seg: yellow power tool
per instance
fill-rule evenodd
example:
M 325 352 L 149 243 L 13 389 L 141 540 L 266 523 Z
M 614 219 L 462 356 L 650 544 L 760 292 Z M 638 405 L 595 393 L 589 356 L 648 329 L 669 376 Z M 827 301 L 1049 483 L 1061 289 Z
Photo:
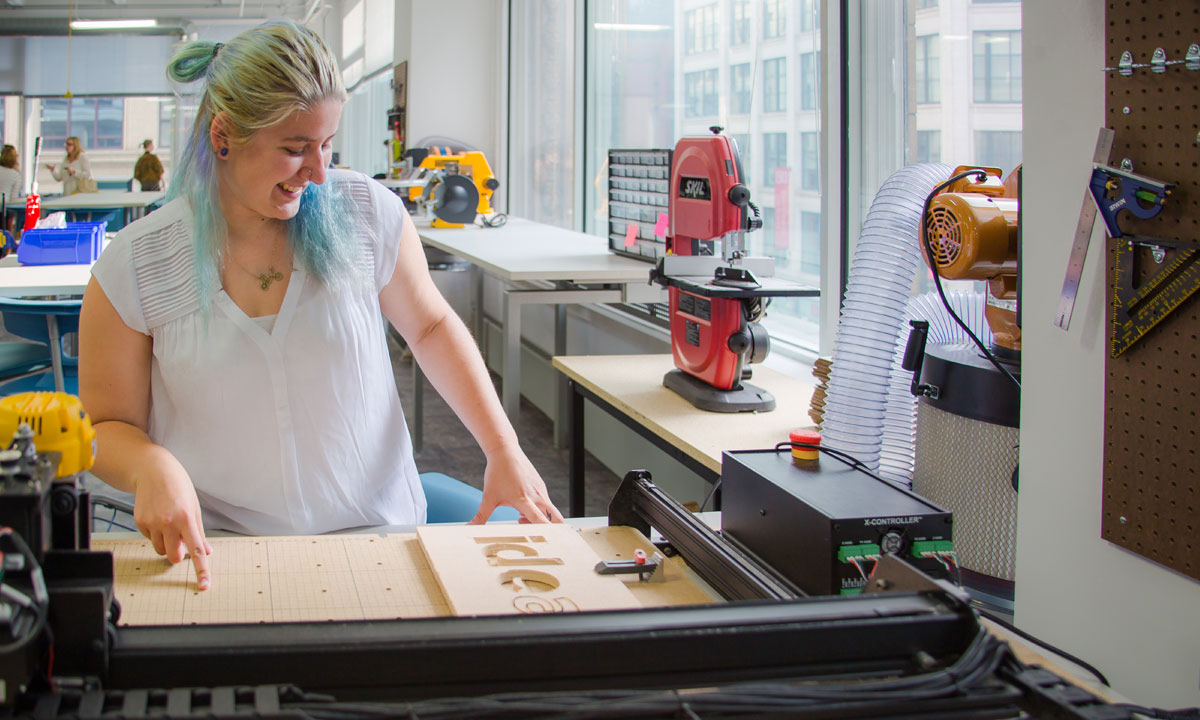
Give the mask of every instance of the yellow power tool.
M 76 396 L 60 392 L 27 392 L 0 398 L 0 438 L 14 438 L 23 424 L 33 433 L 30 437 L 39 454 L 57 453 L 60 457 L 55 477 L 62 478 L 78 474 L 90 468 L 94 461 L 96 450 L 96 433 L 80 401 Z
M 436 154 L 432 152 L 418 165 L 419 175 L 429 178 L 425 187 L 413 187 L 409 189 L 409 199 L 415 202 L 422 202 L 431 207 L 433 227 L 443 228 L 458 227 L 474 223 L 477 214 L 486 216 L 493 215 L 493 210 L 490 201 L 499 184 L 482 152 L 470 151 L 459 154 Z

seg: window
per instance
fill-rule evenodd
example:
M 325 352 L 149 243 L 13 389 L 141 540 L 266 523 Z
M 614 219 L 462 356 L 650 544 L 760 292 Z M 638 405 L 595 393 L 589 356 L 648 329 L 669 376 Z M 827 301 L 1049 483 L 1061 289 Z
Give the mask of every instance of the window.
M 750 0 L 732 0 L 731 7 L 731 25 L 730 46 L 745 46 L 750 40 L 751 27 L 750 8 Z
M 975 132 L 975 147 L 974 162 L 987 166 L 1000 168 L 1006 177 L 1021 161 L 1021 131 L 982 131 Z
M 751 67 L 749 62 L 730 66 L 730 113 L 735 114 L 749 114 L 751 102 Z
M 784 36 L 786 31 L 786 7 L 783 0 L 763 0 L 763 39 L 769 39 L 780 38 Z
M 156 143 L 156 152 L 170 149 L 174 143 L 174 128 L 175 104 L 173 98 L 161 97 L 158 100 L 159 119 L 158 126 L 158 139 Z
M 775 168 L 780 167 L 787 167 L 787 133 L 763 133 L 763 163 L 764 167 L 763 182 L 764 187 L 774 187 L 775 179 Z
M 918 0 L 916 8 L 918 11 L 923 10 L 937 8 L 939 3 L 938 4 L 938 0 Z
M 819 140 L 817 132 L 801 132 L 800 137 L 801 142 L 800 153 L 800 187 L 804 190 L 819 191 L 820 187 L 819 160 Z
M 819 52 L 809 52 L 800 54 L 799 58 L 800 64 L 800 110 L 815 110 L 818 106 L 818 76 L 820 61 Z
M 915 70 L 916 100 L 918 104 L 936 104 L 940 102 L 940 90 L 939 39 L 937 35 L 927 35 L 916 38 L 915 51 Z
M 815 276 L 820 274 L 821 222 L 821 215 L 816 212 L 801 212 L 801 251 L 800 260 L 802 273 Z
M 686 107 L 685 117 L 694 117 L 709 116 L 717 114 L 718 108 L 717 81 L 717 69 L 712 69 L 684 74 L 684 80 Z
M 715 49 L 717 28 L 716 17 L 717 5 L 711 5 L 686 12 L 684 21 L 685 31 L 685 54 L 689 55 L 709 51 Z
M 941 132 L 937 130 L 923 130 L 917 132 L 917 147 L 916 151 L 915 162 L 920 163 L 941 162 Z
M 764 112 L 780 112 L 786 110 L 786 58 L 776 58 L 768 60 L 763 62 L 764 75 Z
M 820 31 L 820 20 L 819 11 L 820 5 L 819 0 L 800 0 L 799 9 L 798 25 L 801 32 Z
M 973 58 L 974 100 L 978 103 L 1016 103 L 1021 101 L 1021 36 L 1019 31 L 981 31 L 973 34 Z
M 46 98 L 41 105 L 41 130 L 44 150 L 60 150 L 64 148 L 67 137 L 78 136 L 85 151 L 110 148 L 121 149 L 123 145 L 124 113 L 124 98 L 103 98 Z

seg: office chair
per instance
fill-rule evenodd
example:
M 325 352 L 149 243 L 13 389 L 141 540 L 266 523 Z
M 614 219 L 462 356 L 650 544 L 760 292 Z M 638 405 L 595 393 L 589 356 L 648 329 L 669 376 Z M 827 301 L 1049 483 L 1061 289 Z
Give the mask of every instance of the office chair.
M 0 383 L 0 396 L 29 391 L 48 391 L 53 390 L 78 395 L 78 358 L 63 351 L 63 336 L 78 332 L 81 299 L 61 300 L 28 300 L 13 298 L 0 298 L 0 314 L 3 318 L 5 327 L 11 334 L 49 346 L 50 368 Z

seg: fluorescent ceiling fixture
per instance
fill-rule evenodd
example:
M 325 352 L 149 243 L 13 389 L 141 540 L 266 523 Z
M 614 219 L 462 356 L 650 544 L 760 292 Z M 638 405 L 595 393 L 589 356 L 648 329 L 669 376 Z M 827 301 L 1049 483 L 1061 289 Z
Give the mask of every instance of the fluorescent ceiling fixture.
M 73 20 L 70 24 L 72 29 L 81 30 L 103 30 L 126 29 L 140 29 L 156 27 L 158 22 L 154 19 L 115 19 L 113 20 Z
M 671 26 L 663 25 L 639 24 L 603 23 L 595 23 L 593 27 L 597 30 L 605 30 L 635 32 L 652 32 L 670 30 Z

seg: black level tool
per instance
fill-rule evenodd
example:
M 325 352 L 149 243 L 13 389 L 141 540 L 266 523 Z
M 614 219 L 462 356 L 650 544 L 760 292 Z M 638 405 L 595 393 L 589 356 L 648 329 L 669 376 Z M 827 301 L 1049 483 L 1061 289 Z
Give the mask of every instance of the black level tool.
M 1200 243 L 1130 235 L 1114 238 L 1116 258 L 1112 291 L 1110 346 L 1110 356 L 1116 358 L 1139 340 L 1152 328 L 1200 289 Z M 1156 262 L 1163 262 L 1162 267 L 1135 288 L 1135 261 L 1140 248 L 1149 248 Z M 1173 251 L 1173 257 L 1167 260 L 1167 251 Z

